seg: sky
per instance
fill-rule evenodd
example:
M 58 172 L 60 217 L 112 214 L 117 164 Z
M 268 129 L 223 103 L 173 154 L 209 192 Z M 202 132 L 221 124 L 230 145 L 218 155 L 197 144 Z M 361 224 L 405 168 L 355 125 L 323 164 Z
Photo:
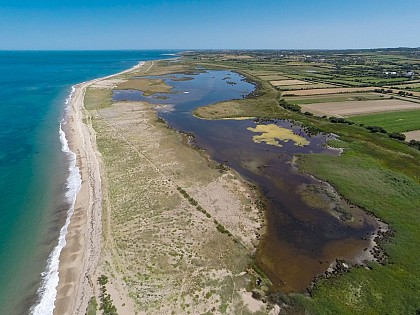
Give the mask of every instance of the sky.
M 50 50 L 145 49 L 335 49 L 358 48 L 408 47 L 420 47 L 420 0 L 237 0 L 108 0 L 0 0 L 0 50 Z

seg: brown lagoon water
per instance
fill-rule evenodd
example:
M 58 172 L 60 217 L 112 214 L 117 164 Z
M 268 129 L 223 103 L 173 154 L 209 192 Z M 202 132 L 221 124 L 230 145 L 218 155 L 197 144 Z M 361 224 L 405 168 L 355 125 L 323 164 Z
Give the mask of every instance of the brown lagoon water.
M 220 70 L 200 72 L 194 75 L 178 74 L 158 77 L 164 78 L 169 85 L 174 87 L 171 93 L 157 94 L 146 98 L 141 91 L 114 91 L 113 100 L 118 101 L 129 101 L 138 100 L 158 104 L 159 116 L 168 122 L 170 127 L 195 135 L 195 145 L 207 151 L 211 158 L 232 168 L 249 181 L 257 185 L 265 197 L 267 224 L 267 231 L 261 240 L 256 256 L 257 262 L 271 279 L 275 288 L 288 292 L 304 292 L 315 276 L 324 272 L 337 258 L 353 261 L 364 253 L 369 245 L 369 238 L 378 227 L 375 219 L 340 198 L 330 186 L 307 175 L 301 174 L 292 166 L 293 156 L 297 154 L 337 154 L 337 152 L 326 148 L 325 143 L 331 136 L 322 134 L 310 135 L 301 126 L 285 120 L 259 121 L 250 119 L 246 120 L 203 120 L 193 116 L 192 111 L 197 107 L 211 104 L 221 101 L 243 98 L 254 90 L 254 86 L 237 73 Z M 267 128 L 267 126 L 283 134 L 289 130 L 300 137 L 301 142 L 275 140 L 270 144 L 264 141 L 257 143 L 253 137 L 263 134 L 252 128 Z

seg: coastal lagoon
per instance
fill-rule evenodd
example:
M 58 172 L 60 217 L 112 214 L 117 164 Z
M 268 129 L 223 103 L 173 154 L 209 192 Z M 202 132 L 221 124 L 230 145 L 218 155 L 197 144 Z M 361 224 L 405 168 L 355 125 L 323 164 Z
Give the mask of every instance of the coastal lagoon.
M 162 55 L 172 52 L 164 51 L 72 51 L 2 51 L 0 55 L 0 79 L 1 85 L 0 96 L 0 191 L 0 314 L 27 314 L 30 308 L 38 302 L 41 297 L 47 298 L 45 292 L 54 293 L 55 288 L 45 281 L 53 276 L 51 258 L 47 269 L 47 261 L 53 249 L 57 247 L 60 231 L 66 220 L 71 198 L 69 194 L 70 156 L 64 151 L 65 138 L 62 133 L 60 141 L 60 124 L 64 123 L 66 100 L 70 94 L 72 85 L 126 69 L 142 61 L 174 57 Z M 45 314 L 53 313 L 51 309 L 40 309 L 38 313 Z
M 199 68 L 195 74 L 176 74 L 146 78 L 161 79 L 174 88 L 168 93 L 158 93 L 146 96 L 140 90 L 114 90 L 113 101 L 145 101 L 155 104 L 159 117 L 165 120 L 170 127 L 193 136 L 191 144 L 205 150 L 212 159 L 235 170 L 245 179 L 260 190 L 267 220 L 267 232 L 262 236 L 255 259 L 272 281 L 275 287 L 286 292 L 304 292 L 316 275 L 324 273 L 337 258 L 356 263 L 366 258 L 371 236 L 378 227 L 376 220 L 357 207 L 349 204 L 339 196 L 331 186 L 307 175 L 299 173 L 293 163 L 295 155 L 302 154 L 325 154 L 336 155 L 339 151 L 326 148 L 326 141 L 334 138 L 329 134 L 314 134 L 292 121 L 253 119 L 248 118 L 231 120 L 204 120 L 193 116 L 194 108 L 224 101 L 244 98 L 254 91 L 255 86 L 237 73 L 225 70 L 206 70 Z

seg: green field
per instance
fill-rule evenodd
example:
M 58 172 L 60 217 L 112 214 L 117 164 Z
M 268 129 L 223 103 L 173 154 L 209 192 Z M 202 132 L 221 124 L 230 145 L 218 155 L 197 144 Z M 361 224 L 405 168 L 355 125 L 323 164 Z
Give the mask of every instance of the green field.
M 350 117 L 349 120 L 353 121 L 353 122 L 366 125 L 379 126 L 385 128 L 389 132 L 403 132 L 415 130 L 420 130 L 420 110 L 411 110 L 409 111 L 391 112 L 387 113 L 375 114 L 356 116 Z

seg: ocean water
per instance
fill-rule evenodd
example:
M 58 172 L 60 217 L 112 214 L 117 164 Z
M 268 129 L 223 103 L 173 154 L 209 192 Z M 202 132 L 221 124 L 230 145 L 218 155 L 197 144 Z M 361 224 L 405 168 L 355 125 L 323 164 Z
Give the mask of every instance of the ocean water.
M 95 78 L 115 73 L 131 67 L 141 61 L 169 58 L 174 51 L 0 51 L 0 256 L 0 314 L 48 314 L 52 313 L 52 305 L 51 301 L 54 297 L 54 281 L 50 280 L 57 276 L 53 271 L 52 261 L 59 253 L 59 237 L 63 232 L 77 186 L 78 174 L 74 164 L 74 156 L 68 150 L 65 136 L 61 130 L 67 99 L 72 90 L 72 85 Z

